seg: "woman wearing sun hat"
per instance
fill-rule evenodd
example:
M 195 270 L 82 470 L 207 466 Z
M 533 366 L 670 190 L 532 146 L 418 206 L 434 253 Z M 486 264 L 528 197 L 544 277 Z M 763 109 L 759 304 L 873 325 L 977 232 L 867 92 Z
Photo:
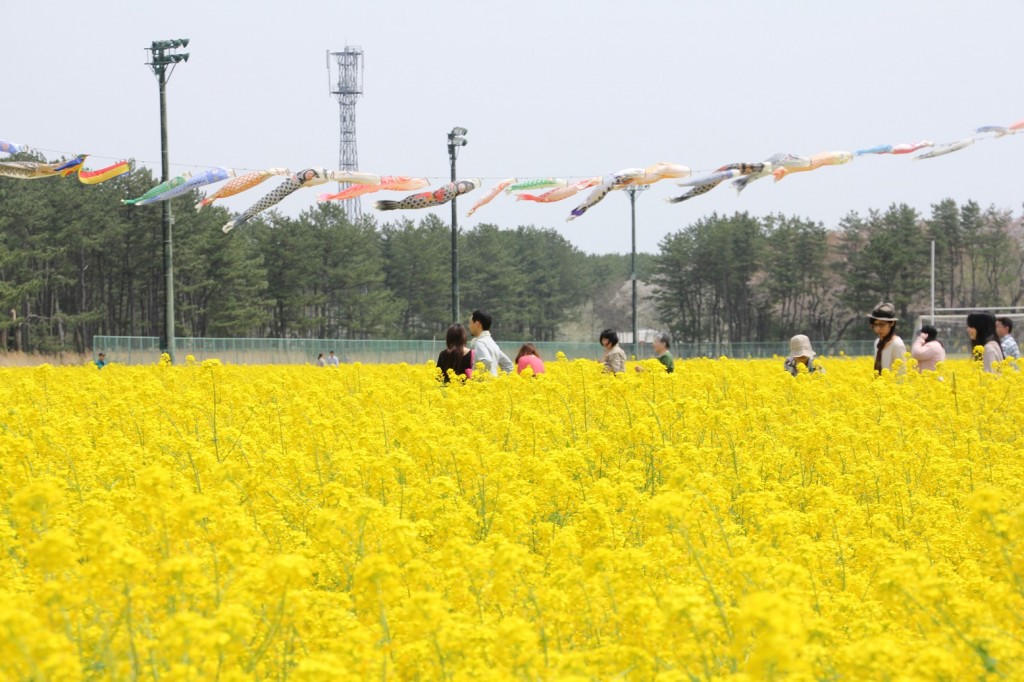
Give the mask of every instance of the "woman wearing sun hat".
M 870 325 L 878 337 L 875 342 L 875 356 L 874 369 L 876 373 L 880 373 L 885 369 L 891 369 L 897 359 L 902 359 L 906 351 L 906 347 L 902 339 L 896 333 L 897 319 L 893 303 L 883 302 L 877 305 L 868 317 Z
M 816 354 L 813 349 L 809 338 L 805 335 L 794 335 L 790 340 L 790 355 L 785 360 L 784 367 L 791 375 L 796 376 L 799 370 L 798 365 L 802 364 L 806 367 L 808 372 L 814 372 L 818 369 L 814 364 L 814 359 Z

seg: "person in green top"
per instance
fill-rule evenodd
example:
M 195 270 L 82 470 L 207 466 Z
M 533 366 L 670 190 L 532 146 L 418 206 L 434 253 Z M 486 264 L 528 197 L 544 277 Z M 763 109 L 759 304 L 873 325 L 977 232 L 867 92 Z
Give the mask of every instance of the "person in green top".
M 657 358 L 666 369 L 667 373 L 673 373 L 674 369 L 674 360 L 670 350 L 671 337 L 666 333 L 662 332 L 657 335 L 652 342 L 653 349 Z

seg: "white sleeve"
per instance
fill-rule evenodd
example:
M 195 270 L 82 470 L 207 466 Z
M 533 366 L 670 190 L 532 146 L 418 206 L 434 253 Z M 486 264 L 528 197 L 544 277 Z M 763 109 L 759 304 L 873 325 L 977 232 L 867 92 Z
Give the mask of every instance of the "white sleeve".
M 499 348 L 498 351 L 498 364 L 501 369 L 506 372 L 510 373 L 513 371 L 514 367 L 513 363 L 509 357 Z
M 900 336 L 894 339 L 894 359 L 903 360 L 905 355 L 907 351 L 905 343 Z

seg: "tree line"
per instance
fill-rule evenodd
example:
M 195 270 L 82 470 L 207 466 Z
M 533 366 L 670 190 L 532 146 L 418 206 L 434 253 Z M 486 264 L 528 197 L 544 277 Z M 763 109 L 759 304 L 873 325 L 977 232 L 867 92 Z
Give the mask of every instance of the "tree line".
M 768 341 L 786 338 L 797 330 L 822 340 L 865 335 L 867 329 L 854 324 L 877 300 L 894 300 L 903 317 L 927 308 L 930 239 L 937 243 L 937 297 L 942 306 L 1018 305 L 1024 295 L 1024 251 L 1021 224 L 1009 211 L 944 200 L 926 218 L 903 204 L 862 216 L 852 213 L 834 227 L 786 216 L 712 215 L 664 237 L 656 254 L 639 254 L 641 326 L 668 329 L 680 341 Z M 212 205 L 197 213 L 192 207 L 202 195 L 197 192 L 174 200 L 175 332 L 177 336 L 440 339 L 451 320 L 451 233 L 449 225 L 435 216 L 381 221 L 371 215 L 349 223 L 339 204 L 319 204 L 292 218 L 272 211 L 225 235 L 220 228 L 231 217 L 226 209 Z M 119 200 L 138 196 L 157 183 L 148 169 L 140 169 L 94 187 L 56 178 L 34 181 L 0 178 L 0 350 L 40 351 L 87 350 L 94 335 L 161 336 L 163 324 L 162 230 L 160 206 L 122 206 Z M 496 319 L 495 332 L 506 338 L 540 340 L 592 340 L 602 327 L 630 328 L 630 255 L 586 255 L 553 230 L 524 225 L 510 230 L 484 223 L 459 234 L 461 316 L 478 307 L 490 311 Z
M 973 200 L 959 205 L 949 198 L 933 205 L 927 217 L 905 204 L 893 204 L 883 211 L 874 209 L 865 216 L 850 212 L 833 230 L 812 221 L 778 215 L 756 218 L 745 213 L 705 218 L 662 239 L 654 270 L 656 308 L 664 324 L 682 341 L 766 341 L 782 339 L 798 331 L 814 339 L 871 338 L 863 317 L 878 301 L 892 301 L 905 321 L 930 310 L 931 242 L 935 242 L 936 308 L 1019 306 L 1024 298 L 1024 231 L 1010 211 L 991 207 L 984 210 Z

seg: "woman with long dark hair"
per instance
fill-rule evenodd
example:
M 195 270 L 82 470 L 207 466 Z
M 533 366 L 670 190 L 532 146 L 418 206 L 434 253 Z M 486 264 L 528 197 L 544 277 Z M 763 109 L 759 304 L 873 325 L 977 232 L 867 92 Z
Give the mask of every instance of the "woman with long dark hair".
M 896 333 L 897 319 L 894 306 L 890 303 L 884 302 L 878 304 L 868 317 L 870 325 L 878 337 L 875 342 L 875 352 L 874 372 L 879 373 L 886 369 L 891 370 L 896 360 L 902 359 L 906 351 L 905 343 Z
M 972 313 L 967 316 L 967 333 L 970 339 L 972 348 L 978 346 L 983 346 L 983 364 L 985 372 L 995 372 L 994 363 L 1001 361 L 1004 357 L 995 329 L 995 317 L 990 313 Z
M 446 335 L 446 349 L 440 352 L 436 363 L 441 372 L 441 377 L 444 383 L 450 383 L 449 369 L 457 376 L 463 376 L 467 379 L 471 378 L 475 361 L 475 352 L 466 347 L 467 336 L 465 327 L 459 323 L 454 323 L 448 329 Z

